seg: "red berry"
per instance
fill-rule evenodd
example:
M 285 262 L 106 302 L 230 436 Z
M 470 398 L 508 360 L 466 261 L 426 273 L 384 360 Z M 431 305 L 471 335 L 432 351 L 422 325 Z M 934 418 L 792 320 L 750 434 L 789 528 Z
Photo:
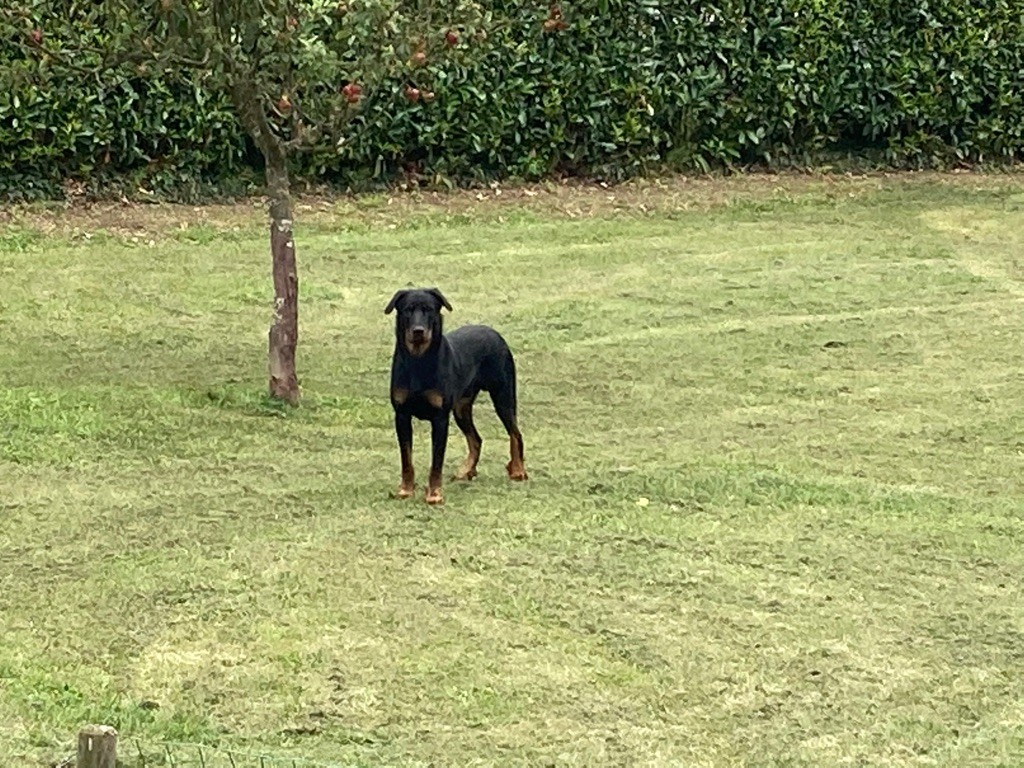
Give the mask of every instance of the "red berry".
M 356 104 L 360 99 L 362 91 L 361 86 L 356 83 L 347 83 L 342 89 L 342 94 L 350 104 Z
M 550 6 L 548 18 L 544 22 L 543 27 L 546 32 L 559 31 L 565 30 L 568 26 L 563 19 L 560 5 L 554 4 Z
M 32 43 L 36 45 L 41 45 L 43 38 L 43 34 L 41 30 L 36 28 L 31 31 L 29 36 Z
M 405 95 L 408 100 L 413 103 L 417 103 L 421 97 L 421 91 L 417 88 L 408 85 L 405 89 Z
M 457 45 L 459 41 L 459 37 L 457 33 L 453 30 L 448 30 L 445 36 L 446 44 L 453 47 Z

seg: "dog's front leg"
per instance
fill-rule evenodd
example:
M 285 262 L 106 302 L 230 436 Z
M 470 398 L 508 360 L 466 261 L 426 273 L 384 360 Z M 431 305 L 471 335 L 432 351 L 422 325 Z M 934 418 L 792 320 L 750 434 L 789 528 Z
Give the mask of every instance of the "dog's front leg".
M 426 501 L 430 504 L 443 504 L 442 483 L 443 467 L 448 436 L 449 426 L 449 413 L 445 411 L 431 418 L 432 461 L 427 490 Z
M 415 491 L 413 456 L 413 437 L 412 418 L 410 414 L 395 412 L 395 424 L 401 458 L 401 483 L 396 495 L 400 498 L 407 498 L 413 495 Z

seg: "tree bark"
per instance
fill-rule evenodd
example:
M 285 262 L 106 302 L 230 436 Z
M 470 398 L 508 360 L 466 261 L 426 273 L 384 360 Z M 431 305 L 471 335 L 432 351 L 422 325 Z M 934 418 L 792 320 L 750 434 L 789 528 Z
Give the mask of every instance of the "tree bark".
M 100 725 L 89 725 L 81 728 L 78 738 L 76 768 L 115 768 L 118 735 L 116 730 L 110 726 Z
M 253 77 L 237 73 L 232 94 L 242 123 L 264 156 L 270 219 L 270 240 L 274 289 L 274 312 L 268 339 L 269 395 L 295 406 L 300 397 L 295 361 L 298 338 L 298 278 L 293 233 L 292 207 L 287 153 L 284 144 L 273 132 L 267 119 Z
M 295 361 L 298 338 L 298 276 L 293 234 L 292 208 L 286 159 L 283 152 L 267 158 L 266 174 L 270 199 L 270 232 L 273 282 L 275 295 L 273 320 L 268 335 L 269 389 L 270 396 L 294 405 L 298 403 L 300 395 Z

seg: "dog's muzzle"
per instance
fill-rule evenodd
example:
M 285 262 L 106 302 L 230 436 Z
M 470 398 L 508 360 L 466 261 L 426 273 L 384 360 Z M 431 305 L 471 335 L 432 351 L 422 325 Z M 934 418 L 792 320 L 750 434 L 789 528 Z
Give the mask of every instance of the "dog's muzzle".
M 429 329 L 421 327 L 415 327 L 408 330 L 405 335 L 405 340 L 406 346 L 410 354 L 417 357 L 425 353 L 429 347 L 432 339 L 432 335 Z

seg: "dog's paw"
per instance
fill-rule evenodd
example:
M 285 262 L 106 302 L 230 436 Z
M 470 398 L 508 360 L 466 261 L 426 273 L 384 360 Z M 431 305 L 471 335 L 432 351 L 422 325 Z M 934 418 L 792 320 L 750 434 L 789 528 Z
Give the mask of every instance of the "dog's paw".
M 429 489 L 428 487 L 425 499 L 426 503 L 432 505 L 439 505 L 444 503 L 444 499 L 443 494 L 440 488 Z
M 477 476 L 477 472 L 476 469 L 467 469 L 461 468 L 450 478 L 454 481 L 467 481 L 471 480 Z
M 404 486 L 400 486 L 397 490 L 390 493 L 391 497 L 397 499 L 406 499 L 412 497 L 415 493 L 414 488 L 408 488 Z
M 510 480 L 517 481 L 524 481 L 528 479 L 528 475 L 523 465 L 514 466 L 511 461 L 506 466 L 508 474 Z

